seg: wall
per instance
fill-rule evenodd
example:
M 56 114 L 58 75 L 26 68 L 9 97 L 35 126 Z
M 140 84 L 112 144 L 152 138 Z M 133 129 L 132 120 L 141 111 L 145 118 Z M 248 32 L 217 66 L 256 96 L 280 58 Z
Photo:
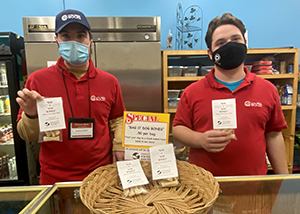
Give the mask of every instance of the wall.
M 209 21 L 216 16 L 226 12 L 230 12 L 242 20 L 249 32 L 249 48 L 256 48 L 285 47 L 291 46 L 300 48 L 300 43 L 299 34 L 300 36 L 299 16 L 300 0 L 263 0 L 254 0 L 250 1 L 246 0 L 184 0 L 150 0 L 146 1 L 138 0 L 54 0 L 50 1 L 46 0 L 13 0 L 7 1 L 1 0 L 0 27 L 0 31 L 12 31 L 23 36 L 22 17 L 33 16 L 54 16 L 59 12 L 65 8 L 67 9 L 72 8 L 81 10 L 88 16 L 161 16 L 162 24 L 161 34 L 162 36 L 162 49 L 166 49 L 166 38 L 170 27 L 174 36 L 176 23 L 175 18 L 177 5 L 180 1 L 184 10 L 191 5 L 199 5 L 203 11 L 204 38 Z M 204 40 L 202 42 L 202 49 L 207 49 Z

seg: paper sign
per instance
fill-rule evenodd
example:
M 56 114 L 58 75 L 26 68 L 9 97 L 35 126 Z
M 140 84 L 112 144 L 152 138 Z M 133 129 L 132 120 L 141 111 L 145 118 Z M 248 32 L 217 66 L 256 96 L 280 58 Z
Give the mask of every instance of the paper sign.
M 132 160 L 139 159 L 141 161 L 148 161 L 152 160 L 150 158 L 149 148 L 137 148 L 129 147 L 125 147 L 125 160 Z
M 140 164 L 140 161 L 138 160 L 132 160 L 128 161 L 118 161 L 117 164 L 118 173 L 122 184 L 123 189 L 126 189 L 131 187 L 136 186 L 144 185 L 149 183 Z
M 153 180 L 163 179 L 170 178 L 178 177 L 178 172 L 175 155 L 174 152 L 173 144 L 168 144 L 166 145 L 156 146 L 149 148 L 150 152 L 151 160 L 152 174 Z
M 136 112 L 132 112 L 124 111 L 123 132 L 123 138 L 122 142 L 125 147 L 147 148 L 158 145 L 166 144 L 168 143 L 169 127 L 169 114 L 155 113 Z
M 231 98 L 233 99 L 228 99 L 212 100 L 212 104 L 213 124 L 213 128 L 216 129 L 235 129 L 237 128 L 236 109 L 236 102 L 235 98 Z
M 63 110 L 62 99 L 61 97 L 57 97 L 55 98 L 45 98 L 41 101 L 37 99 L 37 107 L 39 123 L 39 127 L 41 132 L 55 130 L 60 129 L 64 129 L 66 128 L 65 123 L 64 112 Z

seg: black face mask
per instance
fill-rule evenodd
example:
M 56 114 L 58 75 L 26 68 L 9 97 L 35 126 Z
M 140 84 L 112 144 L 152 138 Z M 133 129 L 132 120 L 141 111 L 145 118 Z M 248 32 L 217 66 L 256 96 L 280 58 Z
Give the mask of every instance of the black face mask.
M 216 50 L 212 53 L 212 59 L 215 64 L 224 69 L 228 70 L 236 68 L 244 62 L 247 52 L 247 48 L 245 44 L 234 42 L 229 42 Z

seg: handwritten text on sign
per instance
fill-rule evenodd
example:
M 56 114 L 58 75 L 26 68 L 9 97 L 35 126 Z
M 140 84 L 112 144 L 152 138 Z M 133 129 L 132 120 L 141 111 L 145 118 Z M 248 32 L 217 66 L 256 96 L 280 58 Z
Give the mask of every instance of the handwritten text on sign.
M 165 144 L 168 142 L 169 126 L 169 114 L 156 113 L 140 112 L 124 112 L 123 131 L 123 146 L 128 147 L 133 147 L 148 148 L 153 146 Z
M 146 124 L 143 122 L 136 122 L 132 124 L 125 124 L 125 129 L 124 144 L 127 145 L 149 146 L 153 146 L 158 145 L 165 144 L 166 140 L 166 137 L 167 123 L 158 123 Z

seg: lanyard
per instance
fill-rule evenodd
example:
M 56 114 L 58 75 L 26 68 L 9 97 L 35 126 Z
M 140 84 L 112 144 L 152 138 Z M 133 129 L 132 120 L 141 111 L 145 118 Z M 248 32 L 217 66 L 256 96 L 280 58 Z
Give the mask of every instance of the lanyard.
M 63 70 L 62 68 L 62 72 L 63 80 L 66 91 L 67 96 L 70 109 L 71 110 L 72 118 L 74 118 L 73 110 L 71 104 L 68 91 L 64 75 Z M 91 111 L 90 96 L 90 92 L 89 77 L 89 72 L 87 69 L 87 74 L 88 90 L 88 94 L 89 110 L 89 118 L 91 118 Z

